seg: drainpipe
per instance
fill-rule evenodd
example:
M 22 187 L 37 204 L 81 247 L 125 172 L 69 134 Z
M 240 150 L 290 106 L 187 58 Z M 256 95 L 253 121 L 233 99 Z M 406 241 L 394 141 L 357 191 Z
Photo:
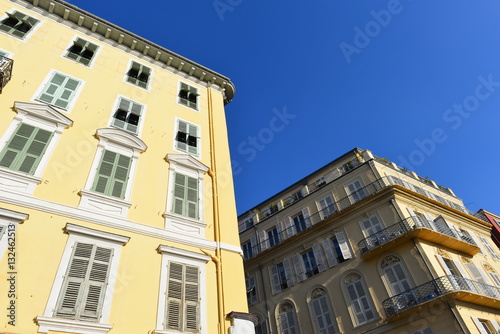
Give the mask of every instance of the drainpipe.
M 216 171 L 216 159 L 214 133 L 214 123 L 212 100 L 212 92 L 210 86 L 207 91 L 208 93 L 208 105 L 209 127 L 210 149 L 210 162 L 211 167 L 208 171 L 208 175 L 212 178 L 213 212 L 214 240 L 216 244 L 215 256 L 213 256 L 204 252 L 205 254 L 210 255 L 216 266 L 218 311 L 219 334 L 224 334 L 225 330 L 224 289 L 222 275 L 222 264 L 220 242 L 220 229 L 219 210 L 218 185 Z

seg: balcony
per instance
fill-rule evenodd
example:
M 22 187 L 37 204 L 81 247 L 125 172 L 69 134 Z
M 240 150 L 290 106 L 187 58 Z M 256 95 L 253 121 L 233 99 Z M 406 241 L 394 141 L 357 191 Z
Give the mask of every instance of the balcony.
M 420 306 L 434 299 L 445 295 L 454 299 L 493 308 L 500 309 L 500 288 L 458 276 L 450 275 L 440 277 L 387 299 L 383 301 L 382 305 L 390 322 L 412 313 L 412 309 L 417 306 Z
M 12 75 L 13 61 L 12 59 L 2 56 L 0 56 L 0 92 L 1 94 L 3 89 L 10 80 Z
M 464 232 L 460 234 L 448 227 L 442 216 L 433 221 L 417 216 L 405 219 L 382 230 L 360 241 L 358 245 L 362 255 L 365 260 L 388 250 L 416 237 L 420 239 L 439 244 L 443 246 L 472 256 L 479 252 L 480 248 L 476 244 L 472 238 Z

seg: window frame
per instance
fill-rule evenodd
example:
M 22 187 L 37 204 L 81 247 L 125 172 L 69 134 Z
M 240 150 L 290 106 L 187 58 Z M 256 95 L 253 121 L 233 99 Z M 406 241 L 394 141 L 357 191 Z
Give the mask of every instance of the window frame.
M 201 159 L 202 144 L 201 137 L 201 127 L 198 125 L 180 118 L 176 117 L 175 120 L 175 124 L 173 144 L 173 150 L 179 152 L 195 155 L 199 159 Z M 182 142 L 178 138 L 179 133 L 181 133 L 180 128 L 181 122 L 185 123 L 188 128 L 187 129 L 188 132 L 186 133 L 187 137 L 185 145 L 187 149 L 183 149 L 179 147 L 179 142 Z M 189 127 L 192 127 L 196 129 L 196 153 L 190 152 L 188 146 L 193 147 L 188 143 L 189 139 Z
M 27 19 L 31 18 L 32 19 L 37 21 L 31 27 L 27 32 L 25 32 L 23 36 L 17 36 L 4 30 L 0 29 L 0 33 L 19 39 L 24 41 L 31 37 L 36 30 L 40 27 L 43 21 L 42 19 L 36 18 L 32 15 L 26 14 L 23 12 L 16 9 L 12 9 L 8 11 L 7 10 L 1 18 L 0 16 L 0 21 L 3 25 L 3 21 L 9 18 L 10 15 L 15 15 L 17 13 L 23 14 L 28 17 Z
M 374 321 L 379 318 L 377 309 L 374 304 L 373 299 L 369 290 L 365 283 L 362 275 L 356 272 L 350 272 L 344 276 L 342 283 L 342 288 L 351 319 L 354 326 L 355 327 L 361 326 Z M 363 302 L 359 302 L 363 297 L 366 299 L 367 309 L 361 310 L 362 314 L 366 321 L 360 322 L 358 318 L 358 313 L 355 309 L 354 302 L 357 302 L 359 306 L 363 306 Z M 356 284 L 354 283 L 359 283 L 364 293 L 364 295 L 360 297 L 356 286 L 354 286 L 357 298 L 353 300 L 349 292 L 349 286 Z M 351 282 L 347 282 L 347 278 L 351 275 L 356 275 L 360 278 Z M 366 314 L 370 310 L 374 316 L 368 320 Z
M 122 95 L 118 95 L 112 108 L 112 111 L 110 115 L 108 123 L 108 127 L 122 130 L 132 134 L 136 136 L 141 137 L 142 132 L 144 124 L 144 120 L 146 115 L 146 104 L 141 103 Z M 115 124 L 115 119 L 117 119 L 115 116 L 120 108 L 121 103 L 122 99 L 132 104 L 140 107 L 141 109 L 139 116 L 139 120 L 137 126 L 137 128 L 135 132 L 128 129 L 127 130 L 127 126 L 121 127 Z M 127 118 L 128 120 L 131 114 L 135 114 L 131 110 L 127 110 Z M 122 120 L 126 124 L 130 124 Z
M 62 55 L 62 57 L 89 68 L 92 68 L 99 54 L 101 49 L 100 45 L 91 41 L 87 38 L 84 38 L 80 36 L 76 35 L 71 41 L 65 49 Z M 71 51 L 74 45 L 76 45 L 78 41 L 82 41 L 86 44 L 90 44 L 91 46 L 95 46 L 95 50 L 93 52 L 92 56 L 89 60 L 87 64 L 86 64 L 78 59 L 83 57 L 81 54 L 76 57 L 76 59 L 69 57 L 69 53 L 77 54 Z M 86 48 L 85 44 L 83 48 Z
M 145 64 L 132 59 L 130 59 L 124 77 L 124 82 L 147 91 L 150 91 L 151 83 L 152 83 L 153 73 L 154 71 L 152 67 Z M 137 78 L 131 77 L 133 76 L 129 75 L 130 71 L 133 70 L 135 65 L 138 65 L 140 71 L 143 69 L 147 69 L 150 71 L 147 75 L 147 80 L 143 86 L 137 83 L 132 82 L 129 80 L 130 78 L 137 81 L 138 82 L 145 82 L 138 78 L 139 77 L 142 72 L 138 72 L 138 76 Z
M 368 196 L 364 188 L 365 186 L 361 179 L 359 178 L 345 185 L 344 188 L 351 204 L 354 204 L 359 202 Z M 351 186 L 356 189 L 352 190 L 350 188 Z M 359 187 L 355 184 L 359 182 Z
M 336 205 L 334 196 L 330 194 L 329 194 L 325 196 L 324 196 L 316 201 L 317 207 L 321 217 L 321 219 L 325 219 L 337 213 L 338 211 L 337 205 Z M 329 201 L 332 204 L 328 204 Z M 323 201 L 324 205 L 322 203 Z
M 36 318 L 36 321 L 39 326 L 38 332 L 59 331 L 88 334 L 97 333 L 105 334 L 112 329 L 113 325 L 108 323 L 110 315 L 113 295 L 116 284 L 122 247 L 130 240 L 130 237 L 88 228 L 83 226 L 67 223 L 64 229 L 68 236 L 61 258 L 43 315 Z M 113 255 L 110 265 L 107 284 L 101 310 L 100 320 L 96 322 L 81 321 L 62 318 L 55 316 L 56 311 L 59 298 L 64 282 L 64 278 L 71 260 L 74 246 L 77 242 L 88 243 L 101 247 L 113 249 Z
M 323 287 L 318 287 L 313 289 L 310 293 L 308 300 L 308 304 L 311 320 L 314 324 L 314 333 L 329 333 L 333 329 L 335 333 L 341 333 L 339 329 L 337 320 L 336 319 L 336 315 L 328 293 L 327 289 Z M 319 302 L 320 314 L 316 313 L 315 301 Z M 327 320 L 325 314 L 329 315 L 331 322 L 330 326 L 326 324 Z M 320 327 L 320 322 L 319 324 L 318 318 L 320 318 L 324 325 L 323 327 Z M 322 295 L 317 295 L 319 290 Z M 323 308 L 326 306 L 326 310 Z
M 177 90 L 176 99 L 177 104 L 185 107 L 199 112 L 200 110 L 200 89 L 191 84 L 187 84 L 189 83 L 183 81 L 179 81 L 178 84 Z M 195 89 L 196 101 L 196 105 L 194 108 L 189 105 L 193 101 L 189 101 L 185 104 L 180 101 L 183 100 L 190 100 L 187 98 L 182 98 L 180 95 L 182 89 L 183 89 L 182 85 L 186 85 L 188 88 L 188 94 L 191 89 Z
M 86 82 L 83 80 L 59 71 L 51 69 L 38 88 L 32 98 L 32 100 L 40 103 L 44 103 L 52 107 L 57 110 L 62 111 L 66 113 L 70 113 L 79 97 L 81 93 Z M 61 107 L 53 104 L 55 96 L 60 96 L 61 86 L 56 89 L 57 95 L 53 95 L 53 99 L 50 103 L 45 101 L 41 99 L 42 94 L 46 94 L 47 91 L 53 79 L 56 75 L 60 75 L 65 77 L 65 82 L 70 79 L 78 82 L 77 86 L 74 91 L 70 94 L 70 98 L 68 98 L 68 102 L 66 107 Z
M 289 300 L 285 300 L 281 302 L 276 306 L 276 321 L 278 333 L 283 334 L 300 334 L 300 326 L 298 320 L 297 312 L 295 304 Z M 290 304 L 293 308 L 284 312 L 281 312 L 281 307 L 285 304 Z M 285 328 L 282 322 L 285 318 L 287 323 Z M 293 321 L 293 327 L 290 327 L 290 319 L 294 320 Z
M 164 324 L 166 313 L 168 281 L 168 266 L 170 262 L 175 262 L 198 267 L 199 271 L 199 295 L 200 299 L 199 306 L 199 318 L 201 330 L 197 334 L 207 334 L 207 309 L 206 264 L 211 258 L 207 255 L 193 252 L 165 245 L 159 245 L 158 250 L 162 257 L 161 261 L 160 282 L 158 304 L 157 311 L 158 309 L 156 324 L 155 334 L 170 334 L 179 331 L 168 330 Z
M 247 301 L 249 306 L 258 303 L 259 299 L 257 287 L 257 282 L 255 274 L 251 274 L 246 277 L 245 278 L 245 283 L 247 295 Z

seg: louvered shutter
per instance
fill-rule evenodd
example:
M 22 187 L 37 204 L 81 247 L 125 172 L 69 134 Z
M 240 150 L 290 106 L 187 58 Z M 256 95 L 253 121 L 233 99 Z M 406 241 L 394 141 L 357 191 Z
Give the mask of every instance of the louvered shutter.
M 279 222 L 275 225 L 276 227 L 278 238 L 278 242 L 282 242 L 284 240 L 284 236 L 283 229 L 281 222 Z
M 367 321 L 363 313 L 363 311 L 361 305 L 359 301 L 359 297 L 356 290 L 355 285 L 358 282 L 353 282 L 355 283 L 348 284 L 346 287 L 351 303 L 352 312 L 353 312 L 358 324 L 361 324 Z
M 351 258 L 352 256 L 351 252 L 348 245 L 347 240 L 344 233 L 342 232 L 336 232 L 335 235 L 342 253 L 343 258 L 346 260 Z
M 410 286 L 402 268 L 401 264 L 397 263 L 395 265 L 385 268 L 384 273 L 385 271 L 386 276 L 391 288 L 393 295 L 399 294 L 410 289 Z
M 133 133 L 138 133 L 138 127 L 142 113 L 143 105 L 139 104 L 124 98 L 120 98 L 118 108 L 114 115 L 113 120 L 113 126 L 126 130 Z
M 260 243 L 261 251 L 263 251 L 269 248 L 269 237 L 267 231 L 260 231 L 259 234 Z
M 319 272 L 322 272 L 326 270 L 326 265 L 325 265 L 323 256 L 321 252 L 321 248 L 319 244 L 313 244 L 312 248 L 314 256 L 315 259 L 318 267 Z
M 305 271 L 303 263 L 300 255 L 298 254 L 294 254 L 292 257 L 292 261 L 294 265 L 294 268 L 298 283 L 299 282 L 301 282 L 305 280 Z
M 194 109 L 198 109 L 197 108 L 198 93 L 196 88 L 188 85 L 182 82 L 181 81 L 179 96 L 179 102 L 182 104 Z
M 198 219 L 198 180 L 194 178 L 190 177 L 187 177 L 187 197 L 188 211 L 187 215 L 188 217 Z
M 305 222 L 306 228 L 308 228 L 312 225 L 311 221 L 310 214 L 308 207 L 306 207 L 302 209 L 303 218 Z
M 288 238 L 296 234 L 296 229 L 294 223 L 290 217 L 286 217 L 285 220 L 286 233 L 287 237 Z
M 471 317 L 473 321 L 477 327 L 480 333 L 481 334 L 489 334 L 484 328 L 482 324 L 481 323 L 478 318 L 474 317 Z
M 96 192 L 119 198 L 124 198 L 132 158 L 110 151 L 104 151 L 97 173 L 95 177 L 94 184 L 92 189 Z
M 111 195 L 118 198 L 124 198 L 127 183 L 129 175 L 129 171 L 132 159 L 129 157 L 122 155 L 118 155 L 117 161 L 114 174 Z
M 68 77 L 59 73 L 55 73 L 50 80 L 44 88 L 44 90 L 39 97 L 39 100 L 54 105 L 63 109 L 66 109 L 71 101 L 80 83 L 79 81 Z
M 269 268 L 270 275 L 271 281 L 272 285 L 271 283 L 273 293 L 277 293 L 277 292 L 281 291 L 281 282 L 278 270 L 276 265 L 271 265 Z
M 294 286 L 295 282 L 293 275 L 292 270 L 290 263 L 290 260 L 287 258 L 285 258 L 282 263 L 284 268 L 287 284 L 288 287 Z
M 326 239 L 322 241 L 322 243 L 323 249 L 325 253 L 329 267 L 333 267 L 333 266 L 337 265 L 337 261 L 336 254 L 334 250 L 333 244 L 331 240 L 332 239 Z
M 184 316 L 185 326 L 184 330 L 190 332 L 197 332 L 199 327 L 199 271 L 197 267 L 193 266 L 186 265 L 185 268 L 184 296 L 185 300 L 185 309 Z
M 192 218 L 198 219 L 198 179 L 190 177 L 179 173 L 175 173 L 174 177 L 174 181 L 173 212 L 178 214 Z
M 177 148 L 182 151 L 187 152 L 188 132 L 188 123 L 179 120 L 178 123 L 178 131 L 176 139 Z
M 39 21 L 29 16 L 16 11 L 12 14 L 6 12 L 7 18 L 0 23 L 0 30 L 4 31 L 9 34 L 13 35 L 17 37 L 22 38 L 28 33 L 35 24 L 39 22 Z
M 312 300 L 312 307 L 317 326 L 320 334 L 332 334 L 337 333 L 335 324 L 334 323 L 327 300 L 325 296 L 320 297 Z
M 336 209 L 333 200 L 331 196 L 328 196 L 324 198 L 319 200 L 318 203 L 319 204 L 322 218 L 323 220 L 336 212 Z
M 0 154 L 0 166 L 33 175 L 35 171 L 51 139 L 53 134 L 51 132 L 22 123 L 21 123 L 16 130 L 16 131 Z
M 183 267 L 181 263 L 170 262 L 168 271 L 169 273 L 167 293 L 167 299 L 166 325 L 167 329 L 182 330 L 181 316 L 182 306 L 182 276 Z
M 64 281 L 55 316 L 72 319 L 91 321 L 98 321 L 101 313 L 112 255 L 112 249 L 102 248 L 95 245 L 76 242 Z
M 197 155 L 198 153 L 198 127 L 192 124 L 188 124 L 188 152 Z
M 132 62 L 131 67 L 127 73 L 127 80 L 128 82 L 138 86 L 146 89 L 147 87 L 148 82 L 150 73 L 150 69 L 147 67 L 143 65 L 136 62 Z
M 288 334 L 289 333 L 288 331 L 289 329 L 287 317 L 286 313 L 280 313 L 278 316 L 279 325 L 280 331 L 280 333 Z

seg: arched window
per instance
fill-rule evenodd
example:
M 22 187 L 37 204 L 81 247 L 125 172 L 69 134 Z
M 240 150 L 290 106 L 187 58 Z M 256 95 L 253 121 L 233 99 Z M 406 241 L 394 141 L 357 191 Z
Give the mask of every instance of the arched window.
M 411 289 L 411 285 L 403 267 L 403 264 L 400 258 L 394 255 L 389 255 L 382 260 L 381 265 L 386 281 L 390 288 L 392 295 L 396 295 Z
M 310 304 L 311 312 L 316 329 L 317 333 L 324 334 L 331 334 L 340 333 L 336 324 L 335 315 L 332 310 L 326 290 L 323 288 L 317 288 L 312 291 L 309 304 Z
M 350 273 L 345 277 L 344 282 L 345 289 L 347 293 L 349 309 L 353 318 L 354 318 L 356 324 L 359 325 L 369 322 L 375 318 L 375 310 L 370 296 L 367 292 L 365 285 L 361 277 L 358 273 Z
M 258 322 L 256 326 L 255 327 L 255 334 L 268 334 L 267 323 L 266 319 L 261 316 L 262 315 L 257 314 L 256 315 Z
M 280 334 L 300 334 L 299 327 L 297 321 L 295 308 L 293 304 L 289 301 L 285 301 L 279 305 L 278 314 L 278 330 Z

